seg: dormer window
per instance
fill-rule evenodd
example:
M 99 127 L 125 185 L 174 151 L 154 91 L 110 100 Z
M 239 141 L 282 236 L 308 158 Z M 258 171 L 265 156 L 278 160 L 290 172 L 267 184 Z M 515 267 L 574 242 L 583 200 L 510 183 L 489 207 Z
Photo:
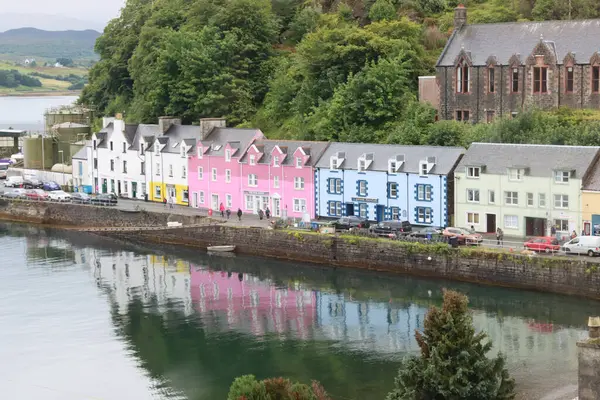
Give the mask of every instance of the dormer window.
M 203 148 L 199 146 L 197 149 L 197 157 L 198 159 L 202 159 L 203 157 Z
M 333 156 L 330 159 L 330 169 L 334 170 L 339 168 L 339 160 L 337 157 Z
M 420 176 L 427 176 L 428 174 L 428 166 L 427 162 L 421 162 L 419 172 L 420 170 Z
M 398 172 L 402 166 L 404 162 L 404 155 L 396 155 L 395 157 L 388 160 L 388 173 L 390 174 L 394 174 Z
M 122 153 L 126 153 L 126 146 L 127 146 L 126 142 L 123 142 L 122 146 L 123 145 Z
M 396 172 L 397 164 L 396 160 L 389 160 L 388 163 L 388 173 L 393 174 Z
M 95 140 L 93 140 L 93 149 L 96 150 L 97 148 L 97 141 Z
M 523 177 L 525 173 L 525 170 L 521 168 L 512 168 L 508 170 L 508 179 L 511 181 L 522 181 Z
M 480 177 L 480 173 L 481 171 L 480 167 L 467 167 L 467 177 L 470 178 L 478 179 Z
M 110 143 L 110 151 L 113 151 L 114 150 L 113 146 L 113 142 L 111 140 Z
M 230 162 L 231 160 L 231 149 L 226 149 L 225 152 L 225 160 L 226 162 Z
M 256 160 L 255 155 L 250 155 L 249 158 L 249 163 L 250 165 L 254 165 L 256 164 Z
M 568 183 L 570 178 L 570 172 L 568 171 L 555 171 L 554 179 L 555 183 Z
M 278 156 L 274 156 L 273 159 L 273 166 L 275 167 L 279 167 L 279 158 Z
M 185 147 L 182 143 L 180 150 L 181 149 L 180 153 L 182 158 L 185 158 L 186 156 L 186 152 Z
M 156 142 L 154 148 L 155 153 L 158 154 L 159 152 L 159 147 L 160 147 L 158 142 Z
M 146 144 L 142 143 L 144 142 L 140 143 L 140 155 L 144 155 L 145 153 L 144 145 Z
M 456 68 L 456 93 L 469 93 L 470 89 L 469 84 L 470 86 L 470 69 L 467 63 L 463 59 Z
M 357 168 L 359 172 L 364 171 L 366 168 L 366 160 L 363 158 L 359 158 L 358 161 L 358 166 Z
M 296 168 L 301 168 L 303 164 L 303 161 L 301 157 L 297 157 L 296 160 Z

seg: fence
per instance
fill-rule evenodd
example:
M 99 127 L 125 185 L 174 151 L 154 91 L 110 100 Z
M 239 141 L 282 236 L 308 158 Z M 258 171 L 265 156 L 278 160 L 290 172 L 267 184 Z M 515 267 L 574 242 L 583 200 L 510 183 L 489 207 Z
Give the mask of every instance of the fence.
M 29 175 L 34 176 L 40 180 L 45 181 L 52 181 L 62 186 L 73 186 L 73 181 L 72 174 L 68 173 L 53 172 L 49 171 L 41 170 L 18 168 L 9 168 L 6 176 L 25 176 Z

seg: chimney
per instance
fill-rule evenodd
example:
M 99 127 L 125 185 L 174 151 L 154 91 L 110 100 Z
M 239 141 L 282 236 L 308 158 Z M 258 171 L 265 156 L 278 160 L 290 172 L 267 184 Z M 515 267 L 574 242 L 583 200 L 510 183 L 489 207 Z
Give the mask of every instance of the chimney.
M 600 336 L 600 317 L 589 317 L 588 324 L 589 334 L 589 338 L 592 339 L 598 339 Z
M 118 113 L 115 115 L 115 119 L 120 120 L 122 120 L 123 119 L 122 114 L 123 113 Z
M 226 118 L 204 118 L 200 120 L 201 140 L 205 140 L 213 128 L 222 128 L 226 127 Z
M 462 26 L 467 24 L 467 10 L 463 4 L 459 4 L 454 10 L 454 28 L 459 30 Z
M 181 119 L 168 116 L 161 116 L 163 117 L 159 117 L 159 121 L 158 122 L 159 128 L 162 134 L 164 134 L 168 131 L 171 126 L 176 125 L 181 125 Z

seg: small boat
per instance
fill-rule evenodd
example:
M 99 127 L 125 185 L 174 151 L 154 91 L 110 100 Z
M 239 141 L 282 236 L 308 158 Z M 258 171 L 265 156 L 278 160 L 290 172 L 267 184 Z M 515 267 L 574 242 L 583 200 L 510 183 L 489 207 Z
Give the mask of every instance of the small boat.
M 207 247 L 207 251 L 212 252 L 232 252 L 234 251 L 236 246 L 234 245 L 223 245 L 221 246 L 211 246 Z

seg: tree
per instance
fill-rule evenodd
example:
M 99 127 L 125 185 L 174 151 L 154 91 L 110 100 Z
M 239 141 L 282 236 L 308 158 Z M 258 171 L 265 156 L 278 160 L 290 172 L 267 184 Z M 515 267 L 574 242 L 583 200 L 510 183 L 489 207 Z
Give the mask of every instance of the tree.
M 74 66 L 73 65 L 73 61 L 71 58 L 67 58 L 61 57 L 63 58 L 58 58 L 57 57 L 56 62 L 63 66 L 68 67 Z
M 289 379 L 279 378 L 266 379 L 262 381 L 257 381 L 253 375 L 245 375 L 235 379 L 230 388 L 227 400 L 267 400 L 271 399 L 286 400 L 331 400 L 323 388 L 317 381 L 313 381 L 311 386 L 298 383 L 292 383 Z
M 387 400 L 426 400 L 430 399 L 441 400 L 475 399 L 482 400 L 506 400 L 515 398 L 514 383 L 505 368 L 505 360 L 501 354 L 496 358 L 487 358 L 486 354 L 491 350 L 492 345 L 484 332 L 476 333 L 472 323 L 472 317 L 468 309 L 468 298 L 457 292 L 444 290 L 442 308 L 432 307 L 426 315 L 423 332 L 416 332 L 415 336 L 421 351 L 420 356 L 409 357 L 403 361 L 395 382 L 395 389 L 387 395 Z
M 368 15 L 370 20 L 375 22 L 379 21 L 388 20 L 392 20 L 396 18 L 396 10 L 393 4 L 388 0 L 376 0 L 369 10 L 369 14 Z

